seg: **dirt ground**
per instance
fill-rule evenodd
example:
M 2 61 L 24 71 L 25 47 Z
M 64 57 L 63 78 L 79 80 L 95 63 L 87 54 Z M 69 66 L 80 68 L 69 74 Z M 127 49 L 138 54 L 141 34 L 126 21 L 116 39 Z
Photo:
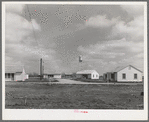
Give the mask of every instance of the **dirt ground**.
M 136 85 L 120 85 L 92 84 L 54 84 L 50 85 L 49 83 L 43 82 L 45 83 L 27 82 L 6 82 L 5 85 L 5 108 L 8 109 L 143 109 L 143 96 L 140 95 L 143 90 L 143 85 L 140 84 Z

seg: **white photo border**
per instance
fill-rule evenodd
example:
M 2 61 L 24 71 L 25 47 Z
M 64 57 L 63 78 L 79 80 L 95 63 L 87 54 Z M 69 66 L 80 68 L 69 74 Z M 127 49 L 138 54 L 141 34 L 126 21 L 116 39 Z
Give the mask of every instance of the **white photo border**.
M 147 52 L 147 2 L 119 2 L 115 1 L 111 2 L 110 1 L 106 2 L 61 2 L 56 1 L 58 2 L 2 2 L 2 119 L 5 120 L 147 120 L 148 118 L 148 71 Z M 84 5 L 144 5 L 144 109 L 142 110 L 113 110 L 99 109 L 101 110 L 95 109 L 97 110 L 91 109 L 80 109 L 77 111 L 88 111 L 88 113 L 77 113 L 73 112 L 76 110 L 72 109 L 49 109 L 51 110 L 45 109 L 5 109 L 5 5 L 8 4 L 19 4 L 17 3 L 22 4 L 63 4 L 72 5 L 70 4 L 77 5 L 79 4 Z

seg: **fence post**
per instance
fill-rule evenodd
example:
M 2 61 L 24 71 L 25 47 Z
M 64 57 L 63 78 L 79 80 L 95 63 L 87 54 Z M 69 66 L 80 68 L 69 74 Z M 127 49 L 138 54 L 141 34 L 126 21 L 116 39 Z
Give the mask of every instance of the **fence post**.
M 25 95 L 25 102 L 24 100 L 26 106 L 27 102 L 27 97 Z

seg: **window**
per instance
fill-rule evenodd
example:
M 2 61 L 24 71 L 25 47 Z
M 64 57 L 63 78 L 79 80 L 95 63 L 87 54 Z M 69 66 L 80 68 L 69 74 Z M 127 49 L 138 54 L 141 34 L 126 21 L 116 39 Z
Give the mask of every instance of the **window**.
M 126 74 L 124 72 L 122 75 L 122 79 L 126 79 Z
M 8 78 L 10 78 L 10 73 L 8 73 Z
M 94 73 L 93 76 L 94 78 Z
M 5 72 L 5 78 L 7 78 L 7 74 Z
M 137 79 L 137 74 L 134 74 L 134 79 Z

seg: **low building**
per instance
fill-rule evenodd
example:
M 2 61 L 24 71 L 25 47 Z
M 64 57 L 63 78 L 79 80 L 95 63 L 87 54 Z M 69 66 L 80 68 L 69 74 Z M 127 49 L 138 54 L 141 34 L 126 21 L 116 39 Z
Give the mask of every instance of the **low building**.
M 25 73 L 25 69 L 23 67 L 17 66 L 5 66 L 5 81 L 26 81 L 24 80 L 28 79 L 28 74 Z
M 125 82 L 142 82 L 142 71 L 138 69 L 131 65 L 124 67 L 117 67 L 114 71 L 105 73 L 103 76 L 104 76 L 104 80 L 109 81 L 110 83 L 110 81 Z
M 51 78 L 60 79 L 61 77 L 61 73 L 49 73 L 51 74 L 46 74 L 42 75 L 45 77 L 43 78 L 49 78 L 47 79 Z
M 103 80 L 103 76 L 99 76 L 99 80 Z
M 71 73 L 65 73 L 65 78 L 67 79 L 71 79 L 73 76 L 73 74 Z
M 76 74 L 77 79 L 78 78 L 91 79 L 99 79 L 99 75 L 97 71 L 93 70 L 85 70 L 81 71 L 78 71 Z

